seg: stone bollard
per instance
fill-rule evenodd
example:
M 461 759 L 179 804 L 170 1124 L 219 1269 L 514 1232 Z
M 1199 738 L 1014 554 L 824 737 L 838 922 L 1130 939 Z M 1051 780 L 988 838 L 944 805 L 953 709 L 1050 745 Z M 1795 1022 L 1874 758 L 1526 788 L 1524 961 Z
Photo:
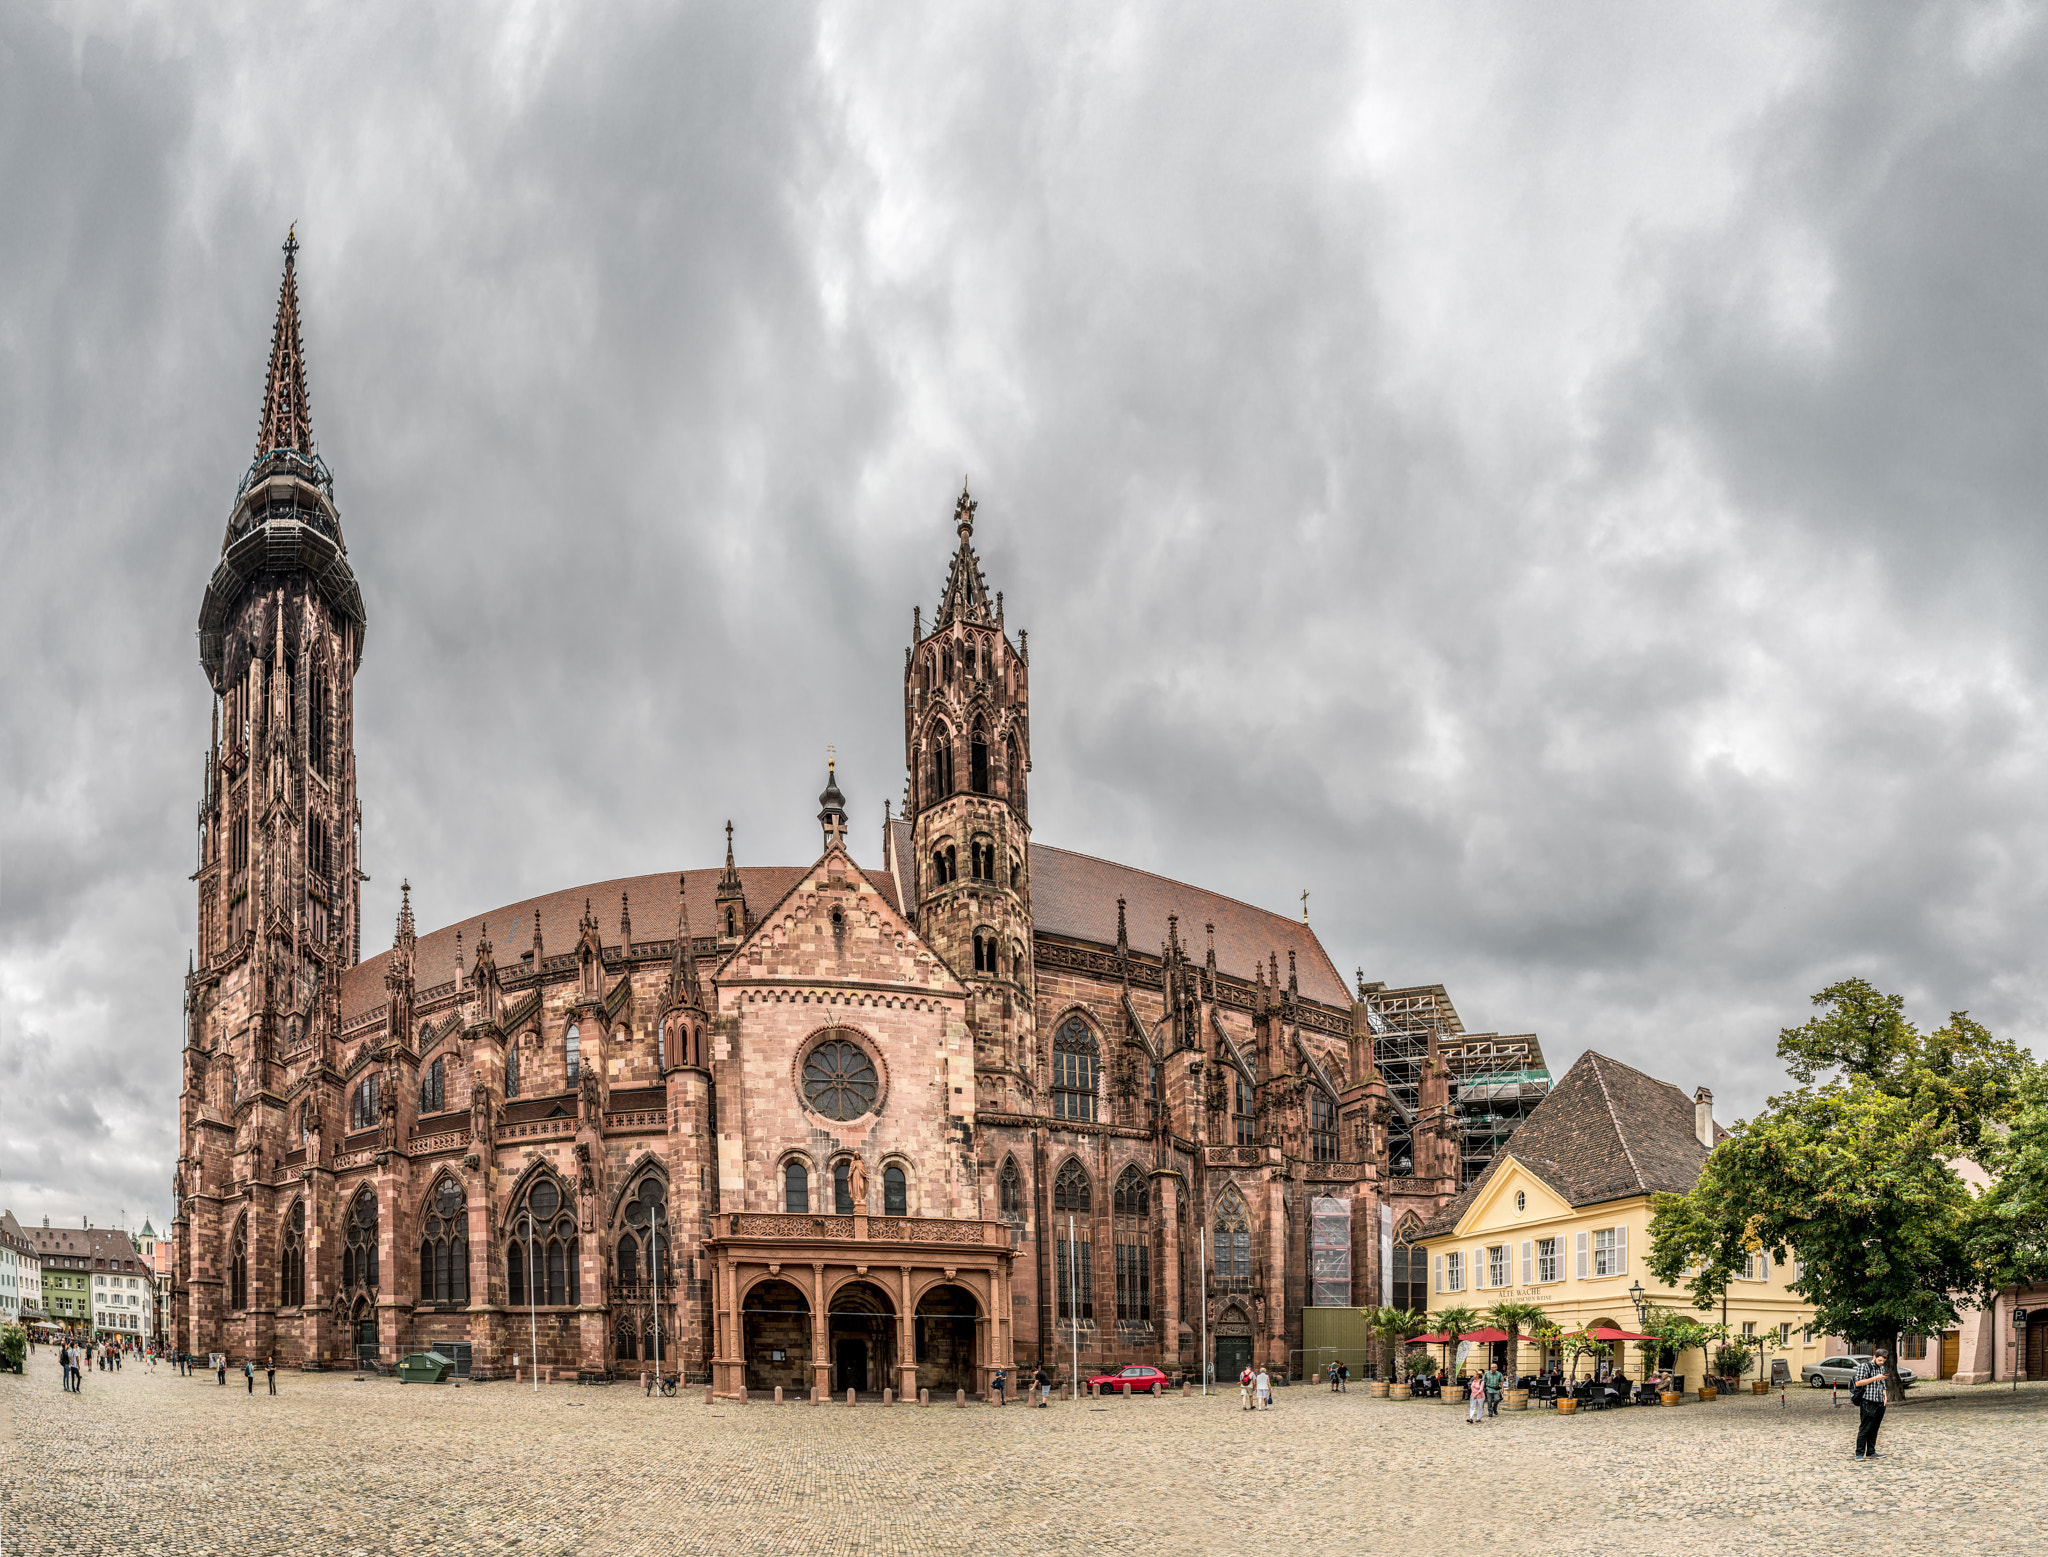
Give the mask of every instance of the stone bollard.
M 515 1379 L 515 1384 L 521 1383 L 523 1370 L 521 1364 L 515 1363 L 514 1367 Z
M 708 1406 L 714 1404 L 714 1389 L 712 1385 L 706 1384 L 704 1391 L 704 1404 Z
M 1150 1386 L 1150 1392 L 1155 1399 L 1160 1398 L 1162 1394 L 1162 1386 L 1160 1382 L 1156 1381 Z
M 882 1403 L 885 1407 L 894 1405 L 894 1393 L 893 1389 L 885 1388 L 882 1393 Z
M 643 1369 L 640 1374 L 639 1379 L 640 1386 L 645 1394 L 648 1389 L 648 1375 L 647 1371 Z
M 779 1405 L 783 1403 L 783 1390 L 781 1386 L 775 1386 L 773 1393 L 773 1403 Z
M 846 1392 L 845 1403 L 848 1407 L 854 1406 L 856 1401 L 854 1388 L 848 1388 Z
M 739 1390 L 736 1399 L 736 1403 L 743 1405 L 749 1404 L 750 1396 L 749 1390 L 743 1385 Z
M 1088 1385 L 1088 1393 L 1090 1398 L 1097 1398 L 1099 1393 L 1098 1387 L 1092 1380 Z
M 814 1406 L 821 1404 L 821 1394 L 819 1388 L 814 1385 L 811 1389 L 809 1395 L 809 1403 Z
M 1191 1394 L 1191 1384 L 1189 1380 L 1183 1379 L 1182 1392 L 1183 1398 L 1190 1398 Z
M 930 1404 L 930 1393 L 928 1388 L 921 1387 L 919 1391 L 918 1400 L 920 1407 L 928 1407 Z
M 964 1388 L 956 1388 L 956 1408 L 964 1408 L 966 1404 L 966 1393 Z

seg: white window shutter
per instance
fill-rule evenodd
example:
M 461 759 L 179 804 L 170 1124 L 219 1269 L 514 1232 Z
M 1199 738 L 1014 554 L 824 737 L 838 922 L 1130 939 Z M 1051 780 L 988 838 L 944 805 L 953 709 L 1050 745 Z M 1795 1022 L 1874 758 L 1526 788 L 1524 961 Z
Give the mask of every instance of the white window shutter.
M 1444 1291 L 1443 1258 L 1442 1254 L 1436 1254 L 1432 1256 L 1434 1290 L 1440 1294 Z
M 1588 1253 L 1589 1233 L 1580 1230 L 1575 1236 L 1576 1277 L 1580 1279 L 1587 1279 L 1589 1272 L 1589 1257 Z
M 1615 1229 L 1616 1243 L 1617 1274 L 1628 1274 L 1627 1238 L 1628 1230 L 1625 1224 Z
M 1471 1253 L 1471 1268 L 1473 1272 L 1472 1286 L 1475 1291 L 1486 1287 L 1489 1278 L 1486 1266 L 1486 1251 L 1482 1248 L 1475 1248 Z
M 1766 1281 L 1770 1280 L 1772 1268 L 1770 1258 L 1767 1251 L 1760 1253 L 1759 1257 L 1760 1279 Z
M 1526 1240 L 1521 1243 L 1521 1278 L 1523 1286 L 1532 1284 L 1533 1274 L 1533 1248 L 1532 1241 Z

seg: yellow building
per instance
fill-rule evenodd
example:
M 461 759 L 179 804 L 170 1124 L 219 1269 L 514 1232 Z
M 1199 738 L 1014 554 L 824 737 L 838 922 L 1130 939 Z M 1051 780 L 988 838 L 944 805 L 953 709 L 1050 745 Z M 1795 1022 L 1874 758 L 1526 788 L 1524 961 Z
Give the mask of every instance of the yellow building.
M 1794 1273 L 1759 1255 L 1711 1313 L 1695 1310 L 1689 1292 L 1660 1283 L 1647 1268 L 1653 1195 L 1691 1190 L 1712 1145 L 1727 1136 L 1712 1121 L 1712 1094 L 1702 1087 L 1690 1100 L 1676 1087 L 1590 1050 L 1574 1064 L 1474 1183 L 1445 1205 L 1413 1240 L 1428 1251 L 1430 1315 L 1457 1306 L 1484 1312 L 1503 1302 L 1531 1303 L 1567 1332 L 1589 1325 L 1634 1332 L 1639 1328 L 1637 1301 L 1729 1327 L 1762 1343 L 1762 1377 L 1770 1378 L 1772 1359 L 1784 1358 L 1795 1383 L 1803 1363 L 1821 1360 L 1824 1338 L 1811 1332 L 1811 1309 L 1786 1289 Z M 1535 1372 L 1543 1364 L 1539 1347 L 1525 1336 L 1515 1360 L 1496 1342 L 1495 1357 L 1512 1374 Z M 1639 1380 L 1647 1370 L 1636 1343 L 1616 1344 L 1613 1368 Z M 1675 1368 L 1696 1388 L 1709 1360 L 1697 1349 L 1678 1357 Z

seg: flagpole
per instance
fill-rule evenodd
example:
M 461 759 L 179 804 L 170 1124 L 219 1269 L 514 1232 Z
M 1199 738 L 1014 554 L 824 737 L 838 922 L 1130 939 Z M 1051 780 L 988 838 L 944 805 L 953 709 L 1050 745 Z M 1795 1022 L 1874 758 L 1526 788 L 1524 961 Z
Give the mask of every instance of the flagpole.
M 1074 1399 L 1079 1400 L 1078 1335 L 1079 1312 L 1078 1297 L 1078 1252 L 1075 1239 L 1075 1217 L 1070 1213 L 1069 1261 L 1072 1336 L 1073 1380 Z
M 1198 1229 L 1198 1274 L 1205 1284 L 1201 1295 L 1201 1353 L 1198 1359 L 1198 1367 L 1202 1380 L 1204 1398 L 1209 1394 L 1209 1378 L 1211 1370 L 1208 1359 L 1209 1348 L 1206 1321 L 1206 1227 L 1201 1225 Z

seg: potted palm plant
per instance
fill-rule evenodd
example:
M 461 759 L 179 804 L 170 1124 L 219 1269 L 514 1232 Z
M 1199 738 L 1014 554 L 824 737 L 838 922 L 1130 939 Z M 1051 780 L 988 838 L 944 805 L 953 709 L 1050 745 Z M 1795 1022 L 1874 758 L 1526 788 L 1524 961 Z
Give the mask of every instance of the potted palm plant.
M 1403 1344 L 1409 1336 L 1419 1332 L 1421 1325 L 1420 1317 L 1400 1308 L 1384 1307 L 1365 1310 L 1367 1325 L 1386 1361 L 1387 1379 L 1372 1381 L 1371 1392 L 1375 1397 L 1409 1398 L 1411 1392 L 1400 1366 Z
M 1477 1310 L 1462 1306 L 1439 1310 L 1429 1316 L 1430 1322 L 1441 1329 L 1445 1351 L 1445 1377 L 1454 1381 L 1460 1376 L 1457 1349 L 1464 1336 L 1482 1327 Z M 1445 1398 L 1454 1400 L 1458 1398 L 1455 1390 L 1446 1389 Z
M 1544 1311 L 1535 1305 L 1521 1302 L 1505 1301 L 1493 1305 L 1487 1316 L 1491 1323 L 1507 1333 L 1508 1374 L 1511 1385 L 1503 1391 L 1502 1404 L 1506 1409 L 1519 1411 L 1527 1408 L 1528 1390 L 1513 1385 L 1513 1380 L 1520 1376 L 1519 1361 L 1520 1334 L 1524 1328 L 1533 1329 L 1545 1320 Z

